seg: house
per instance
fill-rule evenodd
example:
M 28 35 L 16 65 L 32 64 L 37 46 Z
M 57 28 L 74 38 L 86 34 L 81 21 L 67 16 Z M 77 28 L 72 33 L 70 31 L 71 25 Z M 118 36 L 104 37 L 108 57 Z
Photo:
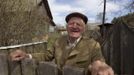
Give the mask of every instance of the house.
M 64 26 L 57 26 L 55 30 L 57 30 L 55 31 L 61 35 L 66 35 L 67 33 L 66 27 Z
M 38 41 L 44 40 L 47 38 L 45 37 L 49 31 L 49 26 L 55 26 L 55 22 L 54 24 L 53 19 L 49 5 L 47 0 L 5 0 L 1 2 L 0 3 L 1 4 L 0 11 L 0 18 L 1 16 L 0 23 L 0 33 L 3 33 L 1 34 L 0 35 L 0 45 L 3 46 L 18 44 L 27 43 Z

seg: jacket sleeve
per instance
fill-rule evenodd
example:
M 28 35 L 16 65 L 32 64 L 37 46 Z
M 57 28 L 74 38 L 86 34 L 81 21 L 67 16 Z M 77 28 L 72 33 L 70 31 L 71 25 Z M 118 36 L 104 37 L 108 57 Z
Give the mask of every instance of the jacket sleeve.
M 91 57 L 92 60 L 91 61 L 93 62 L 97 60 L 104 61 L 105 61 L 104 57 L 103 57 L 100 45 L 98 42 L 96 42 L 94 47 L 92 51 L 92 59 Z
M 47 50 L 44 51 L 44 53 L 33 53 L 31 54 L 33 59 L 37 60 L 38 61 L 52 61 L 55 57 L 55 47 L 56 43 L 60 40 L 59 39 L 58 37 L 51 37 L 48 39 Z
M 31 54 L 33 59 L 35 59 L 37 61 L 51 61 L 54 57 L 54 51 L 52 50 L 47 50 L 43 53 L 33 53 Z

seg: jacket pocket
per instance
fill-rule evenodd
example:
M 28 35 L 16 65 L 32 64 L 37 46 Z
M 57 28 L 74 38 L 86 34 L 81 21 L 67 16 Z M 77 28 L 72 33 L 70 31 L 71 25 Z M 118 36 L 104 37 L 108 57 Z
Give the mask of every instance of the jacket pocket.
M 76 63 L 79 64 L 81 64 L 87 62 L 89 60 L 87 58 L 83 58 L 81 59 L 77 59 Z

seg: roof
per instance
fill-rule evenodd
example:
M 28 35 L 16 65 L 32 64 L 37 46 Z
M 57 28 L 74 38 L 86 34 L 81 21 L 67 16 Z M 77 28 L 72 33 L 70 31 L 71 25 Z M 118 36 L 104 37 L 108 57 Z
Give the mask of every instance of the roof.
M 46 10 L 47 14 L 49 17 L 53 26 L 56 26 L 56 24 L 54 23 L 52 14 L 48 3 L 48 0 L 42 0 L 39 5 L 41 5 L 43 3 Z
M 100 24 L 97 26 L 102 27 L 104 26 L 109 27 L 113 25 L 112 23 L 103 23 L 105 24 Z

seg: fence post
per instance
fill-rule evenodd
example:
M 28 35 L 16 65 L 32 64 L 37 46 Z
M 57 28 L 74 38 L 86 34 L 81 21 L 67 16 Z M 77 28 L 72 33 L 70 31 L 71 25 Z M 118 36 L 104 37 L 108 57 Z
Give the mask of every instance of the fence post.
M 38 74 L 41 75 L 58 75 L 58 72 L 57 65 L 53 63 L 49 62 L 40 62 L 38 68 Z
M 63 69 L 63 75 L 84 75 L 84 69 L 82 68 L 78 68 L 69 66 L 65 66 Z
M 21 61 L 15 62 L 17 61 L 11 61 L 7 62 L 9 63 L 9 68 L 8 66 L 10 75 L 22 75 L 21 67 L 20 62 Z
M 22 74 L 25 75 L 36 75 L 36 62 L 34 60 L 30 59 L 26 59 L 21 62 Z
M 6 54 L 0 54 L 0 75 L 8 75 L 8 66 L 6 65 L 8 65 L 7 61 L 7 57 Z

